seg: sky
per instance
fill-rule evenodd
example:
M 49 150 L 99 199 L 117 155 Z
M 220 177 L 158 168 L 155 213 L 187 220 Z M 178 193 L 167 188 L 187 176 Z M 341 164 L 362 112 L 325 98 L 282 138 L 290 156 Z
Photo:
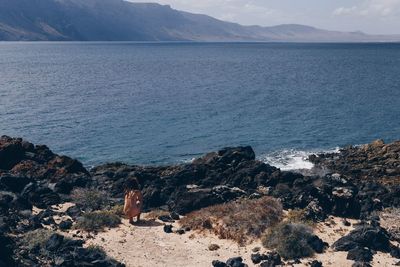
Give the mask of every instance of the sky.
M 197 13 L 206 14 L 216 18 L 228 21 L 235 22 L 245 25 L 253 25 L 270 26 L 280 24 L 288 24 L 292 23 L 308 25 L 324 29 L 346 31 L 361 31 L 373 34 L 400 34 L 400 0 L 129 0 L 132 2 L 156 2 L 162 4 L 167 4 L 176 9 Z

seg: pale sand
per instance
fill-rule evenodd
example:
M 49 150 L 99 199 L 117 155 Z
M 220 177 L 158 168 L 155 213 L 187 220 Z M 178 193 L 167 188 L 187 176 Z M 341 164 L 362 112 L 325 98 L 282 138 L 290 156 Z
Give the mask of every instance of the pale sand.
M 137 226 L 129 225 L 127 220 L 123 220 L 123 224 L 118 228 L 110 229 L 95 235 L 94 239 L 88 239 L 86 245 L 96 245 L 100 246 L 111 256 L 127 265 L 127 267 L 163 266 L 167 267 L 178 266 L 187 267 L 189 266 L 210 267 L 213 260 L 220 260 L 225 262 L 229 257 L 242 256 L 245 262 L 250 266 L 257 266 L 252 264 L 250 258 L 253 247 L 261 247 L 260 241 L 255 242 L 242 248 L 233 242 L 226 240 L 222 240 L 210 234 L 206 236 L 201 234 L 196 234 L 189 232 L 183 235 L 163 233 L 163 225 L 159 222 L 153 223 L 149 222 L 143 226 Z M 339 218 L 332 218 L 333 223 L 329 225 L 325 223 L 321 223 L 317 225 L 315 232 L 318 236 L 331 245 L 335 241 L 350 231 L 353 227 L 345 227 Z M 310 261 L 316 259 L 322 262 L 324 266 L 352 267 L 353 261 L 346 260 L 347 252 L 335 252 L 330 248 L 323 254 L 316 254 L 314 258 L 310 259 L 302 259 L 302 264 L 293 266 L 305 266 Z M 391 258 L 389 254 L 378 253 L 374 258 L 372 265 L 382 267 L 389 266 L 393 266 L 398 260 Z M 221 248 L 216 251 L 209 251 L 207 247 L 211 244 L 218 244 Z M 267 250 L 261 249 L 261 253 Z

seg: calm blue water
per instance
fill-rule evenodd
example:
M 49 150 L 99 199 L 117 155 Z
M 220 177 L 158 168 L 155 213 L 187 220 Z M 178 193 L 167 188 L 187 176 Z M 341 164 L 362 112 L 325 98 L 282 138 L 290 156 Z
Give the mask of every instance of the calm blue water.
M 400 138 L 400 44 L 205 44 L 171 43 L 154 44 L 120 43 L 0 43 L 0 134 L 23 137 L 33 142 L 46 144 L 55 151 L 78 158 L 88 165 L 117 160 L 136 164 L 155 164 L 176 163 L 225 146 L 252 145 L 259 156 L 268 159 L 298 152 L 330 149 L 348 144 L 361 144 L 380 138 L 390 141 Z

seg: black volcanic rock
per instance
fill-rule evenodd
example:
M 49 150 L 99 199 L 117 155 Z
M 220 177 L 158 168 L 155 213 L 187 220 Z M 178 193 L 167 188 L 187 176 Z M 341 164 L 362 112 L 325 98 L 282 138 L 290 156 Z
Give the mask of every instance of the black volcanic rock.
M 365 247 L 376 251 L 380 251 L 388 253 L 391 249 L 390 241 L 388 232 L 384 229 L 379 226 L 373 226 L 368 224 L 364 224 L 358 226 L 352 231 L 347 235 L 343 237 L 338 240 L 333 244 L 333 248 L 338 251 L 349 251 L 358 247 L 364 248 Z
M 0 257 L 0 266 L 4 266 L 5 267 L 10 266 L 14 266 L 15 264 L 14 260 L 12 258 L 12 249 L 14 245 L 12 239 L 6 236 L 5 236 L 3 232 L 1 230 L 0 233 L 0 252 L 1 250 Z
M 352 249 L 348 252 L 347 259 L 350 260 L 351 260 L 359 262 L 368 262 L 372 261 L 373 257 L 373 255 L 372 251 L 368 248 L 362 247 L 363 248 L 357 247 Z
M 268 181 L 282 175 L 278 169 L 256 160 L 254 152 L 250 147 L 239 147 L 235 148 L 226 148 L 220 151 L 207 154 L 190 164 L 165 167 L 150 167 L 132 166 L 120 164 L 107 164 L 90 170 L 96 183 L 95 187 L 111 193 L 112 196 L 121 198 L 123 193 L 121 187 L 128 178 L 136 177 L 142 186 L 142 191 L 144 198 L 144 209 L 156 208 L 168 205 L 170 210 L 183 214 L 208 206 L 227 202 L 236 198 L 249 195 L 257 191 L 257 187 L 267 185 Z

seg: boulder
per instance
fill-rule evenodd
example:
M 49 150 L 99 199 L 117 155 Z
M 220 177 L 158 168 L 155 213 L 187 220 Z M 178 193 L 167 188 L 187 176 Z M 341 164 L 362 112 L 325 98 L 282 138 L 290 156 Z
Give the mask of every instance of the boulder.
M 235 257 L 231 258 L 226 261 L 226 265 L 229 267 L 247 267 L 247 264 L 243 263 L 243 258 L 241 257 Z
M 317 236 L 316 235 L 312 235 L 308 238 L 307 242 L 312 249 L 317 253 L 323 253 L 325 249 L 325 248 L 329 247 L 329 244 L 328 244 L 321 239 Z
M 67 219 L 68 220 L 64 220 L 59 223 L 59 228 L 62 230 L 67 230 L 71 228 L 73 224 L 73 222 L 71 220 Z
M 172 231 L 173 226 L 171 225 L 164 225 L 163 229 L 165 233 L 173 233 L 173 229 Z
M 31 179 L 30 179 L 26 177 L 22 177 L 10 175 L 3 175 L 5 176 L 0 176 L 0 184 L 2 184 L 5 186 L 5 190 L 17 193 L 21 192 L 27 184 L 31 182 Z
M 379 226 L 372 226 L 368 224 L 364 224 L 357 227 L 347 235 L 343 237 L 338 240 L 333 244 L 333 248 L 337 251 L 348 251 L 359 247 L 363 248 L 365 247 L 377 251 L 386 252 L 390 252 L 390 246 L 389 235 L 387 231 Z
M 215 267 L 227 267 L 229 266 L 225 263 L 218 260 L 214 260 L 213 262 L 212 260 L 212 266 Z
M 281 258 L 281 256 L 276 252 L 268 252 L 267 254 L 261 255 L 262 261 L 263 261 L 260 265 L 260 267 L 272 267 L 279 266 L 283 264 Z
M 39 208 L 45 209 L 46 208 L 53 205 L 58 204 L 62 201 L 61 200 L 60 196 L 49 188 L 47 187 L 40 186 L 39 184 L 35 183 L 29 183 L 24 189 L 21 194 L 22 196 L 28 200 L 34 205 Z
M 349 251 L 347 257 L 348 260 L 353 260 L 359 262 L 368 262 L 372 261 L 373 257 L 373 255 L 372 251 L 368 248 L 363 248 L 357 247 L 350 250 Z

